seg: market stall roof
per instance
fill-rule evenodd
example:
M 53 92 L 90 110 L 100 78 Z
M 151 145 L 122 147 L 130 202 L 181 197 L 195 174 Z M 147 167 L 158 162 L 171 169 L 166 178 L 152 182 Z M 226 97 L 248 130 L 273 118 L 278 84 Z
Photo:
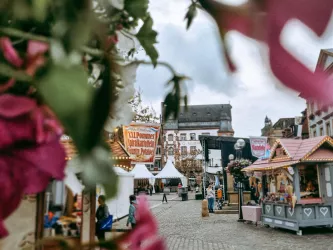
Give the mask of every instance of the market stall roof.
M 169 159 L 164 167 L 155 177 L 156 178 L 164 179 L 173 178 L 184 178 L 185 176 L 178 171 L 175 167 L 171 160 Z
M 295 139 L 278 139 L 274 144 L 271 150 L 271 154 L 268 160 L 263 160 L 259 159 L 248 167 L 244 168 L 243 171 L 258 171 L 263 170 L 274 169 L 288 166 L 296 164 L 302 162 L 333 162 L 333 141 L 331 137 L 327 136 L 322 136 L 303 140 Z
M 129 153 L 127 152 L 125 148 L 121 143 L 122 142 L 109 140 L 107 142 L 108 146 L 109 145 L 111 153 L 112 153 L 112 158 L 115 159 L 129 159 L 130 157 Z
M 144 164 L 136 164 L 134 168 L 130 173 L 134 174 L 134 179 L 154 179 L 155 177 L 147 168 Z
M 284 167 L 290 166 L 298 163 L 300 161 L 293 161 L 275 162 L 269 162 L 266 160 L 258 160 L 251 165 L 243 169 L 242 171 L 250 172 L 253 171 L 260 171 L 271 170 Z

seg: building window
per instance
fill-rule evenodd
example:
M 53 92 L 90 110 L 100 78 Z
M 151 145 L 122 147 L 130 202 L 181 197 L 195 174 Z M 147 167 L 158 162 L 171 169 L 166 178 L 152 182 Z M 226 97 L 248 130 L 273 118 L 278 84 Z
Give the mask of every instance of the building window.
M 174 148 L 173 147 L 169 147 L 168 151 L 168 155 L 174 155 Z
M 159 160 L 155 161 L 155 163 L 154 167 L 157 168 L 159 169 L 157 170 L 161 170 L 161 162 L 162 161 Z
M 330 122 L 329 122 L 327 123 L 326 124 L 326 135 L 330 136 L 331 134 L 331 129 Z
M 197 150 L 196 147 L 197 146 L 190 146 L 190 152 L 191 154 L 195 154 Z
M 317 136 L 316 131 L 315 129 L 313 132 L 313 137 L 316 137 Z
M 158 146 L 156 149 L 156 155 L 161 155 L 161 147 Z
M 208 132 L 204 132 L 206 133 L 202 133 L 202 135 L 209 136 L 211 134 Z
M 168 136 L 168 141 L 173 141 L 173 136 L 174 135 L 170 134 Z
M 185 146 L 181 146 L 181 153 L 182 155 L 186 155 L 187 153 L 187 147 Z
M 180 139 L 181 141 L 185 141 L 186 139 L 186 134 L 180 134 Z
M 191 133 L 190 136 L 190 140 L 196 140 L 196 134 L 195 133 Z
M 324 134 L 323 127 L 320 127 L 320 136 L 323 136 Z

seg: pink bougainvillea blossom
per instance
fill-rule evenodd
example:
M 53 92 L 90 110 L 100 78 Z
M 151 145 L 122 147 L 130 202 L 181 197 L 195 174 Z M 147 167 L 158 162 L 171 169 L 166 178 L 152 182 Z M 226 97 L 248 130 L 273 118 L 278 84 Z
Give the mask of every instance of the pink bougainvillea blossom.
M 153 249 L 166 250 L 165 241 L 158 236 L 158 228 L 157 223 L 155 218 L 150 211 L 148 202 L 146 196 L 138 196 L 138 204 L 136 212 L 136 221 L 137 223 L 135 229 L 124 239 L 124 243 L 129 243 L 131 246 L 131 250 L 155 250 Z M 144 241 L 148 241 L 151 242 L 147 245 L 143 244 Z
M 324 0 L 319 3 L 315 1 L 309 0 L 296 1 L 290 0 L 279 1 L 275 0 L 260 1 L 249 0 L 246 4 L 233 7 L 225 5 L 214 0 L 199 0 L 203 7 L 213 16 L 217 23 L 222 34 L 230 30 L 236 30 L 252 38 L 266 42 L 270 49 L 269 58 L 272 71 L 277 78 L 286 86 L 298 92 L 301 92 L 303 97 L 313 99 L 328 104 L 333 103 L 333 86 L 326 73 L 322 69 L 318 69 L 313 73 L 305 66 L 287 51 L 280 43 L 280 35 L 286 23 L 292 19 L 298 19 L 314 31 L 319 37 L 323 34 L 332 15 L 333 7 L 333 1 L 329 0 Z
M 11 40 L 7 37 L 0 37 L 0 51 L 4 56 L 8 63 L 12 65 L 18 69 L 24 70 L 28 75 L 33 76 L 38 68 L 42 66 L 45 62 L 44 54 L 49 50 L 49 45 L 45 43 L 37 41 L 32 41 L 32 40 L 28 42 L 27 51 L 24 59 L 21 58 L 18 53 L 13 46 Z M 0 93 L 4 92 L 15 84 L 15 79 L 11 78 L 5 83 L 0 83 Z
M 7 218 L 18 206 L 24 194 L 38 193 L 44 190 L 47 186 L 51 178 L 60 179 L 64 178 L 65 158 L 65 152 L 59 141 L 62 131 L 56 121 L 44 107 L 38 106 L 35 100 L 25 97 L 8 94 L 0 95 L 0 191 L 0 204 L 7 204 L 0 207 L 0 238 L 6 236 L 7 232 L 2 221 Z

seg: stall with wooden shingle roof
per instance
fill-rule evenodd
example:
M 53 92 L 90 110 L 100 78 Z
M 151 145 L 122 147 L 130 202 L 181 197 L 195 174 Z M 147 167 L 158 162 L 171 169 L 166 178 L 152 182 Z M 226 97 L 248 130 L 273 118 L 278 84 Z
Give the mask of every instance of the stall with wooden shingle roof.
M 333 154 L 333 141 L 331 137 L 327 136 L 323 136 L 303 140 L 291 139 L 280 139 L 275 142 L 271 150 L 270 158 L 263 160 L 259 159 L 249 166 L 243 169 L 249 176 L 258 172 L 267 177 L 267 186 L 263 188 L 266 192 L 262 205 L 262 223 L 268 225 L 276 227 L 284 228 L 296 231 L 301 234 L 301 228 L 312 226 L 333 226 Z

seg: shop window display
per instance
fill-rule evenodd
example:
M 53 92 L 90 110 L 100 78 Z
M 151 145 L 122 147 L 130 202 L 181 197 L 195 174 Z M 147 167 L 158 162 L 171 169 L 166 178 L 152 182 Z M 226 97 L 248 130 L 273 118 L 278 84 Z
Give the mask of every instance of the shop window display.
M 309 165 L 305 166 L 301 166 L 299 169 L 300 181 L 300 187 L 301 197 L 302 199 L 311 198 L 319 198 L 320 196 L 319 192 L 318 179 L 318 170 L 316 165 Z
M 291 203 L 294 191 L 293 184 L 293 179 L 289 173 L 284 169 L 279 171 L 272 173 L 268 175 L 268 184 L 267 182 L 268 191 L 267 195 L 264 200 L 267 201 L 283 203 Z

